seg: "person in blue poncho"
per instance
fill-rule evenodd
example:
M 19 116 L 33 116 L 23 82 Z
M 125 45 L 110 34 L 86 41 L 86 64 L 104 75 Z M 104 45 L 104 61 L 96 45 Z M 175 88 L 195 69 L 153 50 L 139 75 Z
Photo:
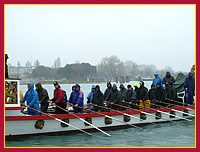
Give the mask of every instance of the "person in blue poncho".
M 188 75 L 188 77 L 186 77 L 184 83 L 184 87 L 186 91 L 186 103 L 192 105 L 194 100 L 194 96 L 193 98 L 195 89 L 195 83 L 194 78 L 192 73 L 190 72 Z
M 40 110 L 39 105 L 39 99 L 38 94 L 36 90 L 34 90 L 34 83 L 31 82 L 27 84 L 28 89 L 25 94 L 25 95 L 20 102 L 22 103 L 26 101 L 27 102 L 28 114 L 29 115 L 40 115 L 40 112 L 35 111 L 38 110 Z M 29 107 L 36 109 L 37 110 L 30 109 Z
M 157 85 L 157 83 L 161 83 L 160 84 L 163 88 L 163 83 L 162 82 L 163 80 L 161 76 L 160 77 L 158 72 L 155 72 L 154 74 L 155 78 L 154 78 L 152 83 L 156 89 Z
M 72 103 L 73 105 L 74 113 L 83 113 L 84 101 L 83 103 L 84 99 L 84 95 L 82 91 L 80 89 L 80 85 L 78 84 L 75 85 L 75 90 L 72 95 L 72 97 L 69 101 L 69 103 Z
M 93 98 L 95 91 L 95 87 L 97 86 L 93 85 L 92 84 L 91 92 L 88 94 L 87 99 L 87 105 L 89 109 L 94 109 L 94 106 L 92 104 Z

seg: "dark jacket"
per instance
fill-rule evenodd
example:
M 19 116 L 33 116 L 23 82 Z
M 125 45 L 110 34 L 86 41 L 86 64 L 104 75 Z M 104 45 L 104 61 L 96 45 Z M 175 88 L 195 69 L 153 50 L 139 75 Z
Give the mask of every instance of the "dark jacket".
M 150 89 L 148 93 L 148 99 L 151 100 L 155 100 L 155 89 Z
M 92 103 L 95 104 L 99 105 L 100 106 L 104 106 L 104 103 L 103 94 L 100 90 L 94 93 Z M 104 109 L 100 107 L 95 106 L 95 111 L 100 111 L 98 110 L 104 111 Z
M 141 86 L 138 91 L 138 100 L 140 100 L 144 101 L 148 99 L 148 90 L 145 86 Z
M 137 87 L 136 86 L 134 90 L 136 94 L 136 100 L 139 100 L 139 94 L 138 96 L 139 92 L 139 88 Z
M 120 91 L 121 100 L 124 100 L 126 97 L 126 92 L 127 92 L 126 88 L 122 88 L 124 89 L 120 89 L 119 93 Z
M 184 88 L 187 88 L 187 92 L 190 96 L 194 96 L 195 84 L 194 78 L 192 73 L 191 72 L 187 75 L 189 76 L 185 78 L 184 84 Z
M 40 105 L 41 103 L 41 108 L 40 108 L 42 112 L 47 112 L 48 107 L 49 105 L 49 101 L 48 103 L 49 98 L 47 90 L 43 88 L 41 84 L 39 83 L 36 84 L 37 90 L 36 89 L 37 92 L 39 97 Z
M 169 87 L 167 88 L 169 89 L 165 90 L 166 94 L 166 98 L 168 99 L 177 100 L 177 93 L 176 89 L 172 86 L 173 87 Z
M 106 99 L 106 101 L 114 102 L 114 103 L 118 104 L 119 103 L 121 98 L 120 95 L 119 91 L 117 89 L 115 90 L 112 88 L 111 92 L 109 93 Z
M 105 101 L 107 97 L 110 92 L 111 92 L 112 88 L 113 87 L 107 87 L 107 88 L 104 93 L 103 96 L 103 97 Z
M 103 97 L 103 93 L 99 90 L 99 91 L 94 93 L 92 103 L 99 105 L 103 105 L 104 103 Z
M 155 90 L 155 100 L 160 101 L 164 101 L 165 99 L 165 91 L 163 87 L 159 87 L 158 89 L 158 86 Z
M 170 85 L 172 86 L 175 81 L 174 77 L 172 76 L 171 76 L 170 72 L 166 72 L 166 75 L 163 79 L 163 84 L 165 84 L 165 87 L 169 87 L 167 86 Z
M 36 87 L 38 87 L 38 90 L 37 90 L 39 98 L 40 104 L 42 104 L 46 103 L 49 99 L 48 93 L 46 89 L 44 89 L 40 83 L 38 83 L 37 82 Z
M 136 99 L 136 94 L 134 90 L 127 90 L 125 99 L 127 103 L 128 102 L 129 102 Z

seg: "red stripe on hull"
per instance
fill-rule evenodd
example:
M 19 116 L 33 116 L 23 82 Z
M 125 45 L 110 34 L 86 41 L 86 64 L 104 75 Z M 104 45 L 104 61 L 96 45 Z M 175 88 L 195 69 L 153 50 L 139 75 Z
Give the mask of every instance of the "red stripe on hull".
M 37 116 L 29 116 L 25 115 L 23 116 L 5 116 L 5 120 L 8 121 L 16 121 L 20 120 L 18 121 L 25 120 L 49 120 L 53 119 L 48 116 L 39 115 Z M 63 119 L 68 118 L 68 119 L 77 118 L 71 114 L 53 114 L 51 115 L 59 119 Z M 98 117 L 102 116 L 101 114 L 93 113 L 84 113 L 82 114 L 76 114 L 77 116 L 81 118 L 94 117 Z M 111 116 L 122 115 L 124 115 L 118 112 L 101 112 L 102 114 Z M 127 114 L 138 114 L 142 113 L 140 111 L 132 110 L 128 110 L 124 111 L 120 111 Z M 144 110 L 140 110 L 148 113 L 153 113 L 157 111 L 152 109 L 146 109 Z M 166 112 L 170 112 L 171 110 L 172 109 L 164 108 L 161 108 L 156 110 L 159 110 Z M 177 107 L 173 109 L 175 109 L 181 111 L 185 110 L 187 108 L 183 107 Z
M 23 108 L 21 107 L 6 107 L 5 110 L 21 110 Z

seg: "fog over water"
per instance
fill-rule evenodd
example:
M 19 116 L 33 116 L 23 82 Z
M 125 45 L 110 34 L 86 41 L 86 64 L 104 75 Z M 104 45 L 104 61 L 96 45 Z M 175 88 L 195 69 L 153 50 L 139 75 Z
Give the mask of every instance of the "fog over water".
M 6 26 L 5 35 L 5 49 L 10 57 L 8 62 L 12 65 L 17 66 L 18 60 L 22 66 L 26 64 L 27 60 L 33 63 L 38 59 L 41 65 L 52 67 L 55 58 L 60 57 L 62 66 L 77 62 L 84 62 L 96 65 L 100 62 L 103 57 L 114 55 L 118 57 L 123 61 L 130 60 L 138 64 L 154 64 L 158 69 L 162 69 L 168 66 L 172 67 L 176 71 L 188 71 L 195 62 L 195 5 L 89 5 L 23 5 L 5 5 Z

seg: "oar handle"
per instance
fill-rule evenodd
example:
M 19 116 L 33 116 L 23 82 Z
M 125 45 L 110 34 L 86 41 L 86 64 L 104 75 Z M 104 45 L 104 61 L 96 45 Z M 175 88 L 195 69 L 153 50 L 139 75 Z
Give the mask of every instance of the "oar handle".
M 52 118 L 55 120 L 68 125 L 71 126 L 71 127 L 76 129 L 91 136 L 92 134 L 89 133 L 81 129 L 66 122 L 59 119 L 48 114 L 36 109 L 29 106 L 26 106 L 29 108 L 35 111 L 42 113 L 42 114 Z
M 111 137 L 111 135 L 102 130 L 94 125 L 85 120 L 81 118 L 75 114 L 73 114 L 73 113 L 68 111 L 65 109 L 57 105 L 55 106 L 59 108 L 60 108 L 60 109 L 65 111 L 68 112 L 69 112 L 69 114 L 73 115 L 74 116 L 84 122 L 98 130 L 108 136 Z
M 173 120 L 169 120 L 158 116 L 155 116 L 152 114 L 142 111 L 136 109 L 130 108 L 131 109 L 138 111 L 145 114 L 149 115 L 153 117 L 162 119 L 163 120 L 171 121 Z M 133 103 L 131 103 L 132 105 L 138 106 L 140 106 Z M 156 111 L 158 110 L 151 108 L 150 108 L 148 108 Z M 129 102 L 125 102 L 127 103 L 131 104 Z
M 169 113 L 158 110 L 158 112 L 162 112 L 162 113 L 176 117 L 187 121 L 193 121 L 182 117 L 177 116 Z

